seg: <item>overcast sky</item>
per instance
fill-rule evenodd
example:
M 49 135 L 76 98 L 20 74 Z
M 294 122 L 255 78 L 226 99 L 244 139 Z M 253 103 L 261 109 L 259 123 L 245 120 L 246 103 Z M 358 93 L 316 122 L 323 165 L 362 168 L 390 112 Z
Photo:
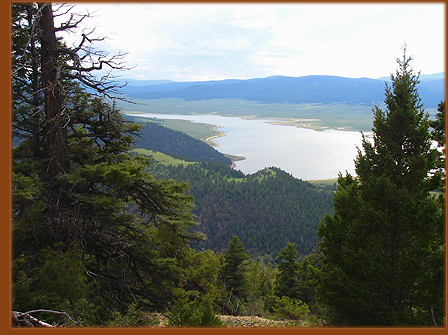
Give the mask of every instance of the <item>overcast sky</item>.
M 112 53 L 127 52 L 127 65 L 135 68 L 120 75 L 131 79 L 165 79 L 183 81 L 260 78 L 275 75 L 293 76 L 318 75 L 332 75 L 356 78 L 361 77 L 377 78 L 389 75 L 397 69 L 396 58 L 402 55 L 401 47 L 406 43 L 408 52 L 413 58 L 412 67 L 423 74 L 443 72 L 445 63 L 445 3 L 401 4 L 248 4 L 164 4 L 110 3 L 88 4 L 78 3 L 74 10 L 81 13 L 87 10 L 94 15 L 83 23 L 89 27 L 96 27 L 96 34 L 108 37 L 106 44 L 101 45 L 101 49 Z M 68 42 L 73 36 L 64 36 Z

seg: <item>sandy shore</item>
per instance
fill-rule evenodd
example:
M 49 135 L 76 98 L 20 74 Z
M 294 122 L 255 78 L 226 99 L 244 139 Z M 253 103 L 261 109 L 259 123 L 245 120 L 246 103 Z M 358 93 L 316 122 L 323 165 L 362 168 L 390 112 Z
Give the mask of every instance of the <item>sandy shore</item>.
M 212 130 L 218 133 L 219 134 L 212 135 L 204 138 L 203 140 L 210 145 L 214 147 L 217 146 L 219 146 L 220 145 L 212 140 L 214 139 L 225 136 L 225 133 L 217 129 L 221 127 L 213 124 L 212 124 Z

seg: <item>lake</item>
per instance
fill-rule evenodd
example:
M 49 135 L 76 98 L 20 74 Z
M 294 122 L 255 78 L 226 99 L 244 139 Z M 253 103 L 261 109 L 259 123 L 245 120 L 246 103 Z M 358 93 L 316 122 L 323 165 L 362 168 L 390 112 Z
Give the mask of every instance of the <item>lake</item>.
M 218 115 L 184 115 L 139 113 L 131 115 L 164 119 L 181 119 L 196 122 L 216 125 L 226 135 L 212 140 L 219 145 L 214 148 L 223 153 L 245 157 L 245 160 L 236 162 L 236 168 L 246 174 L 253 173 L 266 167 L 278 167 L 298 178 L 304 180 L 313 180 L 337 178 L 339 172 L 355 174 L 354 160 L 357 154 L 356 145 L 361 146 L 362 135 L 358 132 L 330 130 L 318 131 L 290 126 L 273 125 L 267 122 L 274 120 L 265 120 L 243 119 L 235 117 L 226 117 Z

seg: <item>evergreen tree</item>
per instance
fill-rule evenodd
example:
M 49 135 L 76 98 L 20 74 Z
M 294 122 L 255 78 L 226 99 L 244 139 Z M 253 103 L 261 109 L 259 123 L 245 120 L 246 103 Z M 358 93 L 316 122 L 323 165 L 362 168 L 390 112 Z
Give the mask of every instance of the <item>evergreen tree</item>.
M 128 154 L 139 128 L 136 124 L 124 121 L 113 102 L 87 93 L 83 87 L 91 86 L 108 95 L 104 82 L 96 82 L 89 71 L 108 65 L 115 66 L 114 58 L 101 58 L 101 64 L 86 65 L 83 61 L 95 58 L 82 44 L 93 39 L 84 36 L 79 48 L 68 49 L 55 34 L 63 29 L 76 27 L 76 22 L 69 22 L 59 28 L 54 28 L 52 4 L 13 4 L 13 102 L 15 146 L 13 154 L 13 275 L 14 309 L 23 311 L 40 308 L 82 310 L 93 304 L 92 311 L 101 309 L 103 314 L 111 310 L 126 310 L 126 305 L 133 302 L 163 311 L 172 298 L 174 289 L 184 281 L 191 257 L 190 244 L 201 236 L 189 232 L 195 224 L 192 212 L 193 198 L 185 194 L 188 186 L 171 181 L 157 180 L 143 170 L 150 162 L 140 157 L 132 157 Z M 74 285 L 63 284 L 71 276 Z M 78 52 L 84 52 L 85 58 L 76 56 Z M 28 31 L 35 37 L 25 38 Z
M 313 311 L 315 310 L 316 294 L 316 285 L 315 274 L 321 267 L 321 257 L 318 248 L 308 255 L 300 262 L 298 267 L 297 284 L 298 299 L 309 305 L 310 309 Z
M 386 111 L 374 107 L 373 144 L 364 137 L 362 144 L 364 153 L 359 149 L 355 163 L 358 179 L 348 174 L 344 177 L 340 174 L 338 181 L 339 187 L 334 198 L 335 215 L 326 217 L 319 227 L 319 234 L 321 238 L 322 266 L 318 291 L 319 296 L 333 311 L 334 322 L 350 325 L 425 325 L 442 324 L 444 312 L 444 223 L 440 203 L 430 194 L 431 188 L 429 173 L 435 166 L 437 154 L 431 147 L 428 116 L 422 107 L 417 88 L 418 76 L 414 75 L 404 48 L 403 58 L 398 60 L 399 67 L 392 79 L 392 87 L 386 86 L 385 95 Z
M 246 307 L 245 315 L 260 315 L 264 313 L 268 303 L 274 299 L 274 293 L 275 273 L 276 271 L 269 262 L 267 265 L 262 262 L 255 260 L 249 260 L 247 272 L 246 276 L 248 285 L 245 308 Z
M 297 252 L 297 244 L 287 242 L 287 246 L 283 248 L 278 256 L 279 260 L 284 260 L 278 266 L 279 273 L 278 274 L 276 280 L 275 294 L 280 298 L 284 296 L 291 298 L 298 298 L 297 283 L 297 278 L 298 274 L 299 264 L 297 260 L 298 253 Z
M 245 297 L 246 293 L 246 288 L 247 284 L 246 281 L 245 272 L 246 260 L 250 257 L 244 253 L 244 249 L 243 245 L 234 234 L 224 255 L 224 263 L 221 272 L 222 280 L 227 291 L 233 295 L 241 298 Z
M 432 121 L 431 124 L 432 130 L 431 135 L 433 140 L 437 142 L 437 147 L 440 149 L 437 161 L 436 166 L 432 180 L 433 180 L 433 188 L 442 192 L 444 192 L 445 188 L 445 160 L 446 150 L 445 146 L 446 142 L 445 127 L 445 101 L 442 101 L 438 106 L 436 117 L 436 120 Z

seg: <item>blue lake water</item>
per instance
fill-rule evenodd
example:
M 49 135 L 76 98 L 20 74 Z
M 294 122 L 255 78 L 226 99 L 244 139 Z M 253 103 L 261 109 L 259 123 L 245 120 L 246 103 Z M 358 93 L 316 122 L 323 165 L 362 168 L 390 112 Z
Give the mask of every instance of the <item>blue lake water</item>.
M 248 120 L 235 117 L 227 117 L 216 115 L 182 115 L 160 114 L 132 114 L 138 116 L 165 119 L 180 119 L 219 126 L 219 130 L 224 132 L 225 136 L 213 140 L 219 145 L 215 148 L 222 153 L 246 157 L 245 161 L 236 161 L 236 168 L 246 174 L 253 173 L 266 167 L 278 167 L 294 176 L 303 180 L 312 180 L 336 178 L 339 172 L 355 174 L 354 160 L 357 154 L 356 146 L 361 147 L 362 137 L 359 132 L 342 131 L 332 130 L 318 131 L 290 126 L 271 125 L 267 120 Z

